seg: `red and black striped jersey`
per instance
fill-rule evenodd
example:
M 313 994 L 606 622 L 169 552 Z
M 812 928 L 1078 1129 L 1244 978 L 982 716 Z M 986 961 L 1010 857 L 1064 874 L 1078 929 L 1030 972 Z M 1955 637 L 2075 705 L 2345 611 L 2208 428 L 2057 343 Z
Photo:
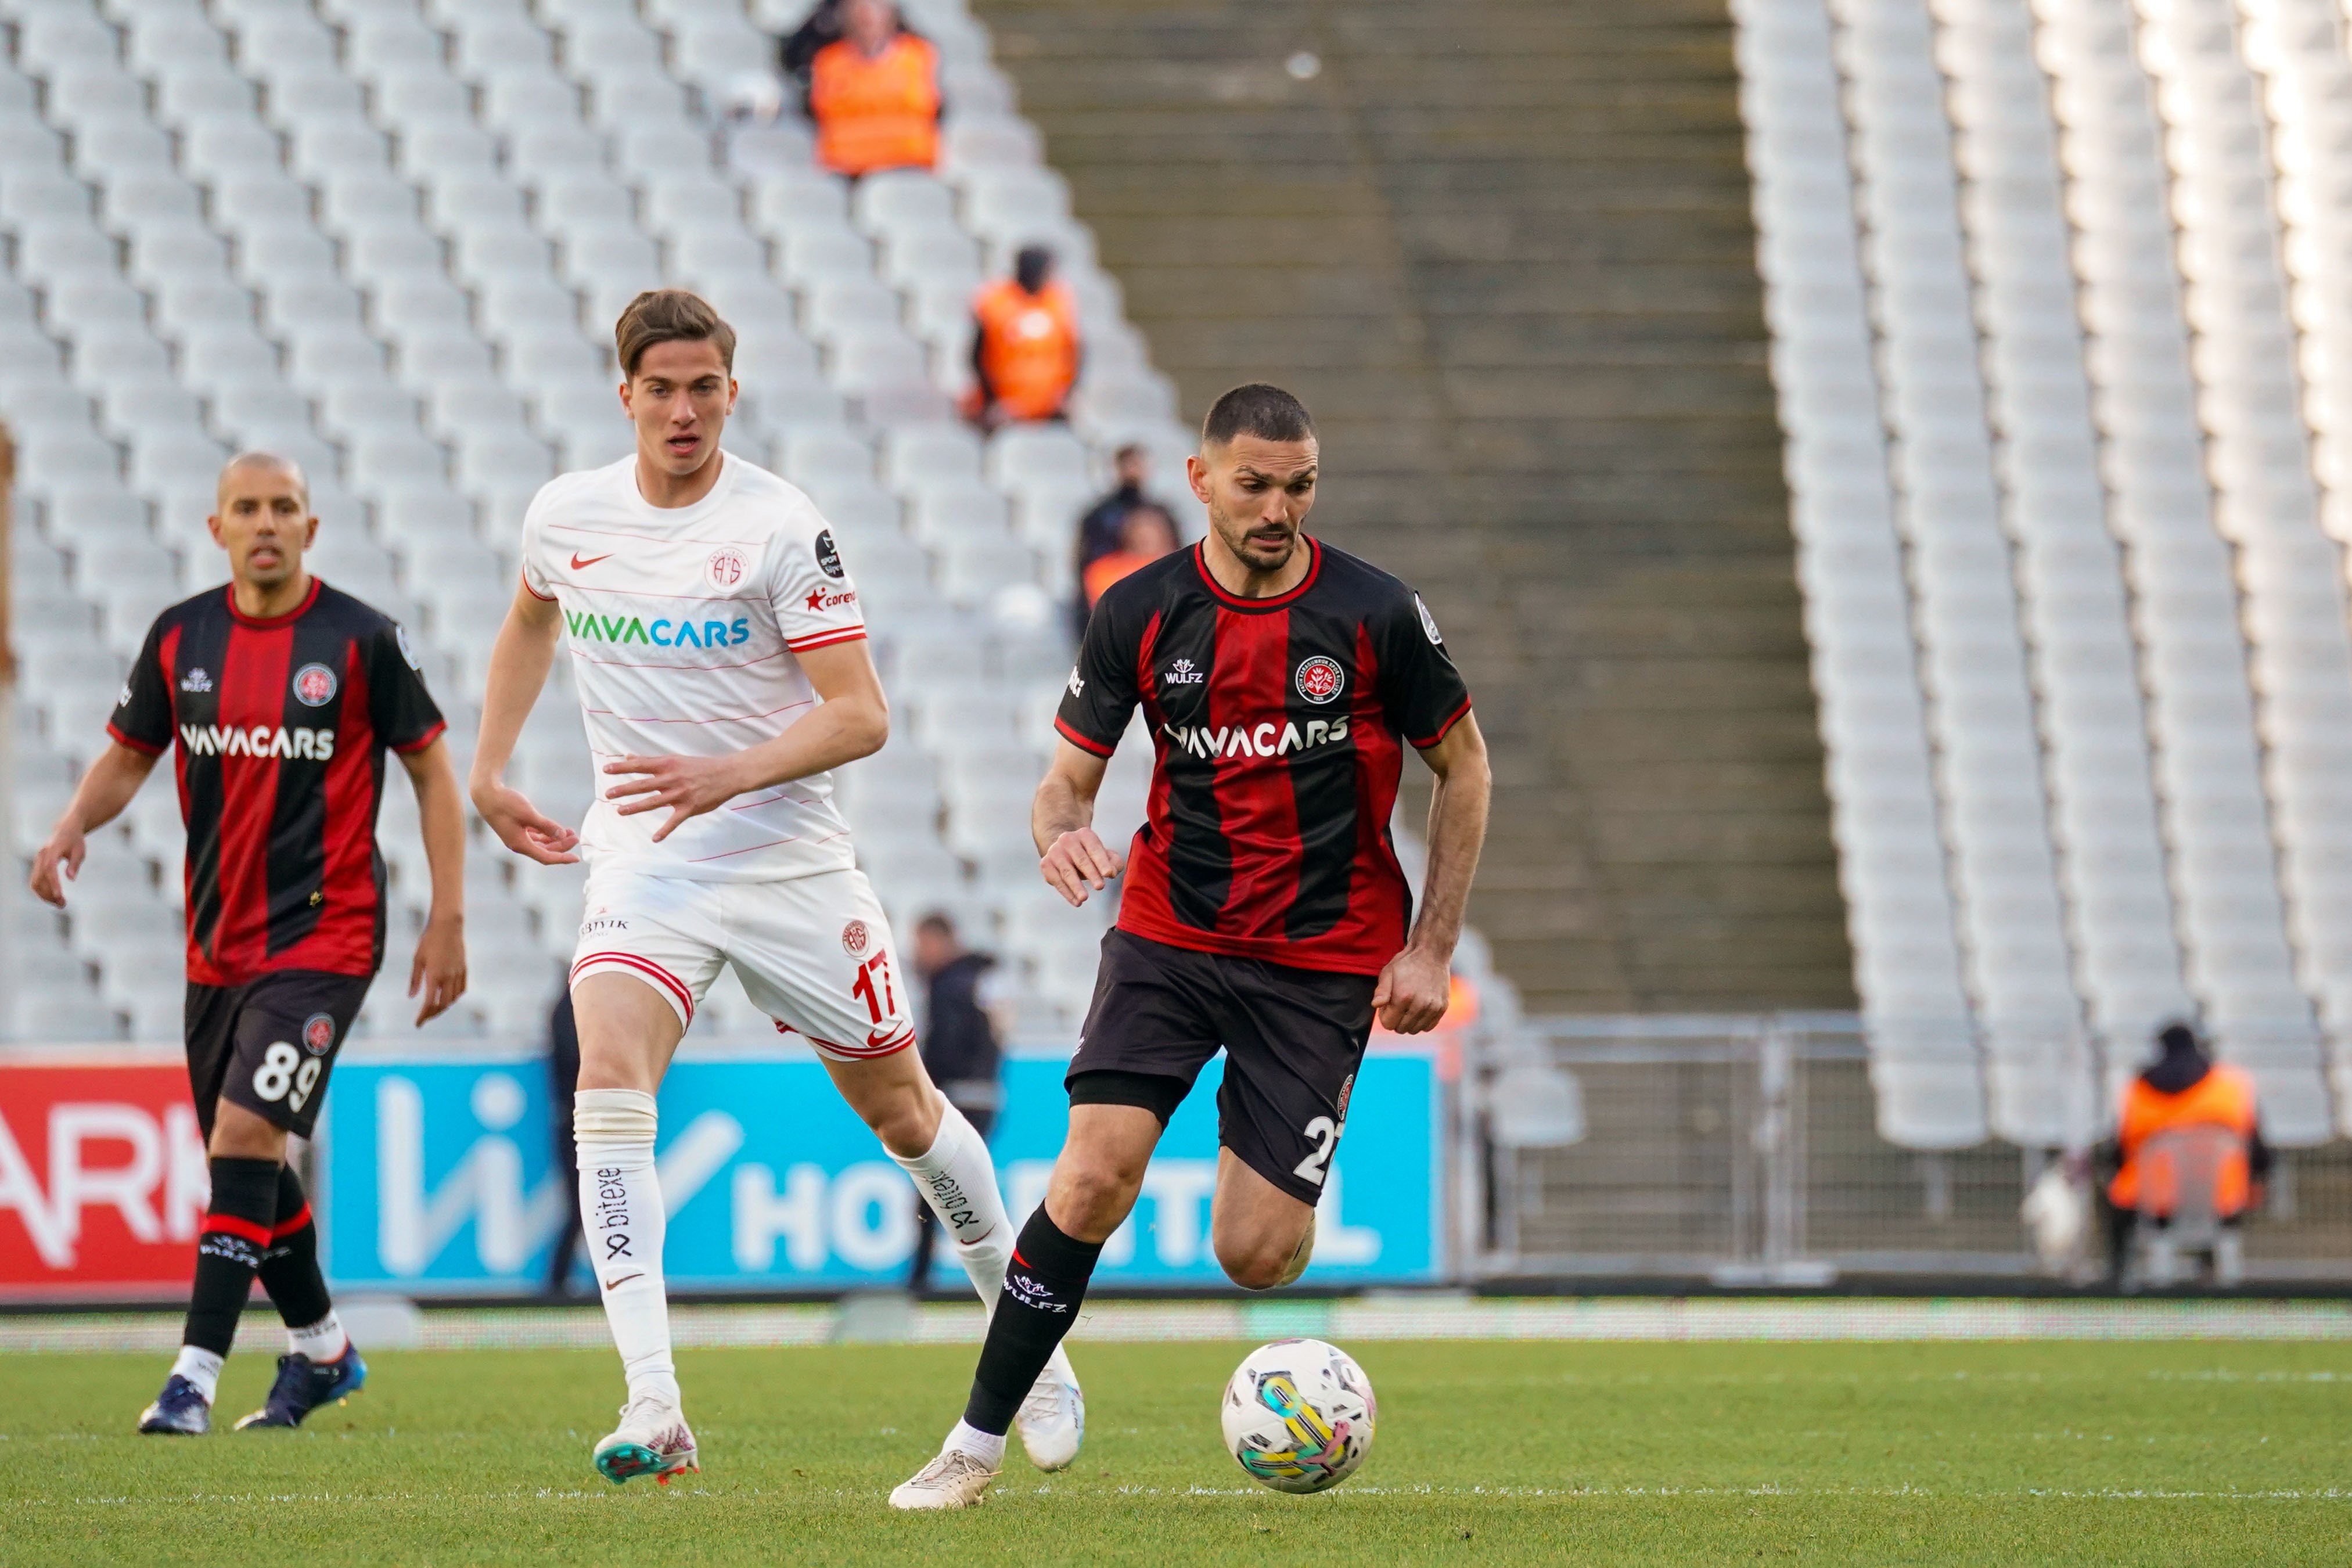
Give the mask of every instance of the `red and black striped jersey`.
M 152 756 L 177 742 L 176 778 L 188 837 L 185 868 L 189 980 L 209 985 L 239 985 L 264 973 L 293 969 L 369 975 L 381 964 L 385 937 L 385 868 L 374 839 L 388 747 L 410 752 L 428 745 L 446 729 L 400 627 L 378 610 L 317 580 L 297 610 L 265 621 L 237 611 L 228 587 L 210 589 L 165 610 L 153 624 L 108 727 L 117 742 Z
M 1153 942 L 1304 968 L 1377 974 L 1407 938 L 1411 897 L 1389 834 L 1404 746 L 1433 747 L 1470 709 L 1470 697 L 1421 598 L 1394 576 L 1308 537 L 1309 564 L 1299 586 L 1274 599 L 1240 599 L 1213 581 L 1198 546 L 1166 556 L 1113 585 L 1096 607 L 1055 721 L 1061 735 L 1084 750 L 1108 758 L 1140 702 L 1156 751 L 1146 822 L 1133 843 L 1118 924 Z

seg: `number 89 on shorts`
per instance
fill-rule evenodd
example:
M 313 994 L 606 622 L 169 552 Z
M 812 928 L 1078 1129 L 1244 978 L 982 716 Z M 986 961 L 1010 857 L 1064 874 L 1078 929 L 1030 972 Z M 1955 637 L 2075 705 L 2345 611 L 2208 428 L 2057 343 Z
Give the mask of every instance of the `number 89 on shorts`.
M 304 1054 L 289 1042 L 277 1041 L 268 1046 L 251 1082 L 254 1094 L 268 1104 L 284 1100 L 290 1110 L 300 1111 L 315 1089 L 324 1068 L 323 1059 Z

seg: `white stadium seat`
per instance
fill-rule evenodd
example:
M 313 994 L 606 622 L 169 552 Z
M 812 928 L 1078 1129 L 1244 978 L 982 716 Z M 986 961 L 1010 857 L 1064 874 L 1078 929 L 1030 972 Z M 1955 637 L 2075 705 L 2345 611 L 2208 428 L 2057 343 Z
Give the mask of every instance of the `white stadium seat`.
M 217 0 L 199 5 L 118 8 L 121 34 L 76 5 L 18 14 L 16 73 L 0 68 L 0 222 L 22 290 L 0 293 L 0 411 L 20 433 L 19 494 L 67 549 L 19 544 L 18 586 L 52 585 L 16 619 L 26 669 L 41 679 L 60 770 L 87 756 L 128 654 L 160 601 L 219 578 L 218 553 L 203 533 L 214 468 L 232 445 L 266 444 L 304 461 L 323 518 L 320 574 L 419 622 L 428 668 L 472 681 L 508 599 L 520 508 L 556 465 L 613 461 L 635 441 L 614 395 L 610 319 L 634 290 L 670 279 L 705 289 L 738 326 L 742 402 L 730 444 L 774 464 L 824 505 L 866 595 L 894 689 L 927 677 L 922 647 L 958 648 L 957 689 L 988 692 L 954 719 L 924 720 L 955 756 L 1034 771 L 1039 756 L 1013 719 L 1045 700 L 1067 666 L 1058 630 L 974 660 L 957 610 L 1036 587 L 1041 556 L 1059 562 L 1103 455 L 1070 428 L 1008 432 L 987 447 L 955 423 L 935 367 L 957 387 L 973 287 L 1005 243 L 1059 237 L 1093 310 L 1117 293 L 1082 273 L 1092 248 L 986 57 L 986 34 L 952 6 L 929 26 L 951 68 L 944 175 L 885 174 L 858 194 L 814 166 L 805 125 L 732 132 L 707 117 L 708 90 L 769 47 L 738 5 L 552 0 L 541 6 Z M 859 847 L 899 899 L 989 913 L 1027 889 L 997 887 L 1028 853 L 1020 826 L 989 823 L 1021 789 L 962 796 L 961 858 L 946 848 L 932 758 L 903 741 L 844 777 L 845 798 L 888 809 Z M 86 923 L 74 972 L 16 993 L 0 1026 L 96 1034 L 168 1029 L 173 998 L 143 971 L 170 965 L 170 932 L 143 862 L 145 897 L 111 941 Z M 469 1026 L 536 1026 L 577 910 L 577 878 L 526 876 L 481 923 L 517 935 L 512 983 L 485 984 Z M 1087 394 L 1158 429 L 1165 401 L 1125 324 L 1108 321 Z M 549 800 L 583 810 L 589 784 L 576 717 L 552 710 L 517 761 Z M 1024 973 L 1068 992 L 1082 961 L 1042 938 L 1024 946 Z M 413 917 L 425 892 L 413 844 L 394 830 L 394 897 Z M 132 825 L 148 853 L 171 855 L 177 837 L 161 807 Z M 1072 998 L 1033 997 L 1026 1016 L 1065 1020 Z M 400 1027 L 397 1009 L 375 1008 L 371 1027 Z

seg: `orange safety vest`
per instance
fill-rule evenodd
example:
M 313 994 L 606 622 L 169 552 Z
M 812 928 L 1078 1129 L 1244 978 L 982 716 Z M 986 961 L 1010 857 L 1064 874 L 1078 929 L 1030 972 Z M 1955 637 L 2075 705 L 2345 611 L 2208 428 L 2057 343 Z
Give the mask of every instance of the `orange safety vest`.
M 869 58 L 852 39 L 843 38 L 817 53 L 812 65 L 811 110 L 818 127 L 817 155 L 829 169 L 850 175 L 898 167 L 931 168 L 937 162 L 940 102 L 936 49 L 928 40 L 902 32 L 877 56 Z
M 2120 1210 L 2137 1210 L 2141 1197 L 2140 1151 L 2150 1137 L 2172 1129 L 2194 1125 L 2220 1126 L 2237 1135 L 2241 1146 L 2223 1162 L 2215 1195 L 2216 1212 L 2228 1217 L 2247 1208 L 2251 1180 L 2245 1149 L 2256 1128 L 2256 1100 L 2252 1080 L 2237 1067 L 2216 1064 L 2199 1081 L 2179 1093 L 2167 1093 L 2151 1088 L 2143 1079 L 2134 1078 L 2125 1094 L 2118 1134 L 2123 1162 L 2108 1190 L 2111 1202 Z
M 973 303 L 982 336 L 981 365 L 997 403 L 1010 417 L 1021 420 L 1047 419 L 1059 414 L 1075 380 L 1078 365 L 1078 336 L 1075 301 L 1066 286 L 1050 280 L 1040 293 L 1032 295 L 1008 278 L 984 287 Z

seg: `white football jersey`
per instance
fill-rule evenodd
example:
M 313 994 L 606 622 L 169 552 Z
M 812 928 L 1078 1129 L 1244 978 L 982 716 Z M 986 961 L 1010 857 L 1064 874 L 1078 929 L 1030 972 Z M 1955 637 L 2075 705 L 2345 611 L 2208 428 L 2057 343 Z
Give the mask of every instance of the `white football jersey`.
M 849 868 L 855 861 L 847 827 L 833 802 L 829 773 L 818 773 L 747 795 L 686 822 L 660 844 L 652 839 L 667 810 L 622 816 L 604 792 L 625 780 L 602 769 L 623 755 L 727 755 L 775 738 L 818 700 L 795 655 L 865 637 L 857 595 L 824 519 L 803 491 L 728 452 L 709 495 L 687 508 L 656 509 L 638 493 L 633 456 L 604 468 L 559 476 L 538 491 L 524 519 L 521 572 L 527 590 L 561 605 L 595 775 L 596 798 L 579 831 L 590 863 L 703 881 L 773 880 Z

